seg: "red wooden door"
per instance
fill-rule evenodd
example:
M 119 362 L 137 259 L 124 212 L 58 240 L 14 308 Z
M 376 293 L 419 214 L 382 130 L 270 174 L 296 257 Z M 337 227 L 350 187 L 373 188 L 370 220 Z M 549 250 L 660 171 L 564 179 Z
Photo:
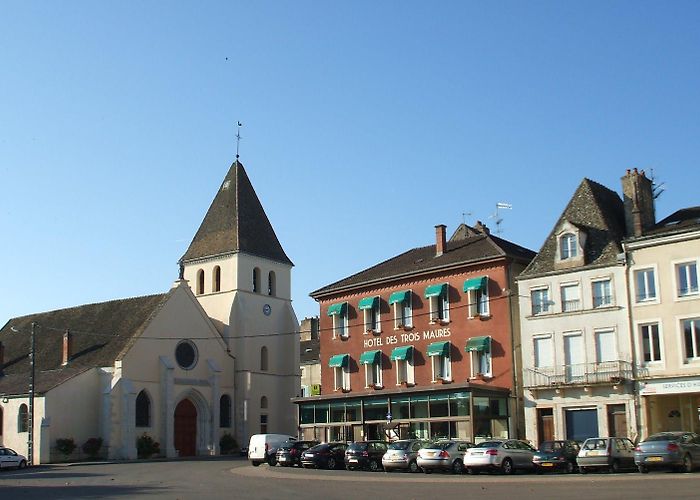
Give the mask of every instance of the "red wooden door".
M 179 456 L 196 456 L 197 415 L 197 411 L 194 405 L 188 398 L 180 402 L 175 409 L 174 424 L 174 441 L 175 449 L 179 451 Z

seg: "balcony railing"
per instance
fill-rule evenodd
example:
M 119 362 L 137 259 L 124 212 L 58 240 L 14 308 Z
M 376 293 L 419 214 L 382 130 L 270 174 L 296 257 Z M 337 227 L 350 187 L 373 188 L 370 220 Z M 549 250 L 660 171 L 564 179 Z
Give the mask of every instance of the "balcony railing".
M 528 388 L 558 387 L 565 386 L 601 384 L 616 384 L 633 378 L 633 368 L 631 362 L 619 360 L 596 363 L 577 364 L 540 368 L 526 368 L 524 372 L 524 386 Z

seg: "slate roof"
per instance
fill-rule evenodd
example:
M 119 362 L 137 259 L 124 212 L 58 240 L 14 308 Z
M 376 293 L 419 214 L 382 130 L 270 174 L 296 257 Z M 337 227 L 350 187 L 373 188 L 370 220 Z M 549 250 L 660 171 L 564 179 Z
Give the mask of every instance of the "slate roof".
M 36 369 L 35 389 L 36 393 L 44 393 L 73 377 L 91 368 L 113 366 L 137 336 L 142 333 L 151 319 L 168 299 L 171 294 L 159 294 L 86 305 L 25 316 L 11 319 L 0 331 L 0 341 L 5 346 L 3 374 L 0 378 L 0 394 L 16 395 L 28 393 L 28 383 L 30 375 L 30 364 L 29 360 L 31 323 L 35 322 L 39 324 L 35 331 L 36 355 Z M 66 366 L 61 366 L 63 350 L 63 334 L 67 328 L 71 331 L 74 355 Z M 19 333 L 12 331 L 13 326 Z
M 435 271 L 457 265 L 470 264 L 501 257 L 508 257 L 528 263 L 536 255 L 533 251 L 493 235 L 466 230 L 460 226 L 453 237 L 446 243 L 445 252 L 440 256 L 436 256 L 436 245 L 415 248 L 341 280 L 312 292 L 309 296 L 316 298 L 331 293 L 358 286 L 420 273 Z M 461 238 L 462 233 L 467 236 Z
M 317 338 L 300 342 L 300 364 L 312 364 L 320 361 L 320 339 Z
M 625 236 L 625 222 L 623 201 L 616 192 L 592 180 L 584 178 L 547 238 L 538 254 L 518 277 L 520 279 L 556 271 L 555 265 L 557 246 L 557 233 L 564 221 L 569 222 L 588 234 L 584 251 L 585 266 L 614 265 L 617 261 L 617 255 L 622 252 L 621 242 Z
M 281 246 L 242 164 L 238 160 L 232 164 L 201 225 L 181 260 L 186 262 L 202 258 L 241 251 L 283 263 L 293 265 Z
M 667 234 L 685 232 L 700 229 L 700 206 L 683 208 L 677 211 L 660 221 L 644 234 L 644 236 L 659 236 Z

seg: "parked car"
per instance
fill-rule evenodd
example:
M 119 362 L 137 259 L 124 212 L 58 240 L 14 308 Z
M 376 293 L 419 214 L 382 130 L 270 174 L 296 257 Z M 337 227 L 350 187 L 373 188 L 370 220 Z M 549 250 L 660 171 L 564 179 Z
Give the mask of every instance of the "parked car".
M 0 469 L 9 468 L 15 468 L 22 469 L 27 466 L 27 462 L 26 457 L 17 453 L 13 450 L 8 448 L 0 447 Z
M 546 441 L 542 442 L 533 457 L 533 464 L 537 473 L 554 470 L 563 470 L 570 474 L 577 470 L 577 456 L 581 446 L 576 441 L 570 440 L 556 440 L 554 441 Z
M 458 440 L 440 440 L 427 445 L 418 451 L 417 464 L 425 473 L 430 473 L 436 470 L 448 470 L 455 474 L 459 474 L 463 473 L 464 456 L 468 449 L 475 445 L 470 442 Z
M 614 473 L 627 469 L 635 469 L 634 456 L 634 444 L 628 438 L 610 437 L 587 438 L 581 447 L 577 457 L 577 464 L 581 473 L 586 473 L 594 469 L 603 469 L 608 471 Z
M 289 441 L 281 444 L 276 453 L 276 461 L 282 466 L 289 466 L 300 465 L 303 453 L 310 448 L 318 444 L 318 441 L 297 441 L 289 442 Z
M 691 472 L 696 465 L 700 465 L 700 435 L 690 432 L 664 432 L 652 435 L 637 445 L 634 455 L 634 461 L 639 471 L 646 474 L 651 469 L 671 469 L 681 472 Z
M 533 458 L 536 450 L 526 442 L 517 440 L 507 439 L 495 439 L 480 443 L 466 452 L 464 459 L 464 465 L 470 474 L 477 474 L 482 471 L 500 471 L 506 474 L 513 474 L 518 470 L 534 470 Z
M 427 441 L 414 439 L 396 441 L 390 444 L 387 451 L 382 458 L 382 464 L 386 472 L 390 472 L 397 469 L 404 469 L 413 472 L 419 472 L 420 468 L 417 463 L 418 452 L 423 447 L 429 443 Z
M 253 466 L 258 466 L 263 463 L 267 463 L 271 466 L 276 465 L 276 451 L 281 444 L 287 441 L 296 441 L 295 437 L 283 434 L 255 434 L 250 437 L 248 448 L 248 458 Z
M 305 468 L 319 468 L 334 469 L 344 467 L 345 452 L 348 445 L 343 442 L 331 442 L 329 443 L 322 443 L 310 448 L 303 453 L 301 459 L 301 465 Z
M 347 470 L 362 469 L 367 469 L 374 472 L 382 469 L 382 458 L 388 448 L 388 443 L 381 441 L 358 441 L 349 445 L 345 453 L 345 465 Z

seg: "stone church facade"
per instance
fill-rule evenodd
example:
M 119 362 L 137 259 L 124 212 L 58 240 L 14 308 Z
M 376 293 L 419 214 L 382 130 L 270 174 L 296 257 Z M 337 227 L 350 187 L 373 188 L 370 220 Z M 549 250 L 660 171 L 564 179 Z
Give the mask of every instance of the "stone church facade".
M 159 444 L 159 455 L 168 457 L 219 454 L 220 437 L 230 433 L 243 447 L 251 434 L 263 431 L 294 433 L 296 426 L 291 398 L 299 393 L 299 343 L 297 319 L 291 306 L 291 263 L 281 247 L 242 165 L 237 161 L 232 165 L 190 246 L 181 260 L 180 276 L 167 293 L 80 306 L 10 319 L 0 330 L 0 444 L 28 456 L 31 442 L 33 464 L 62 460 L 56 449 L 56 439 L 71 438 L 79 446 L 92 437 L 102 439 L 101 456 L 116 459 L 137 459 L 137 440 L 146 434 Z M 30 398 L 31 367 L 30 360 L 32 329 L 35 340 L 34 398 Z

